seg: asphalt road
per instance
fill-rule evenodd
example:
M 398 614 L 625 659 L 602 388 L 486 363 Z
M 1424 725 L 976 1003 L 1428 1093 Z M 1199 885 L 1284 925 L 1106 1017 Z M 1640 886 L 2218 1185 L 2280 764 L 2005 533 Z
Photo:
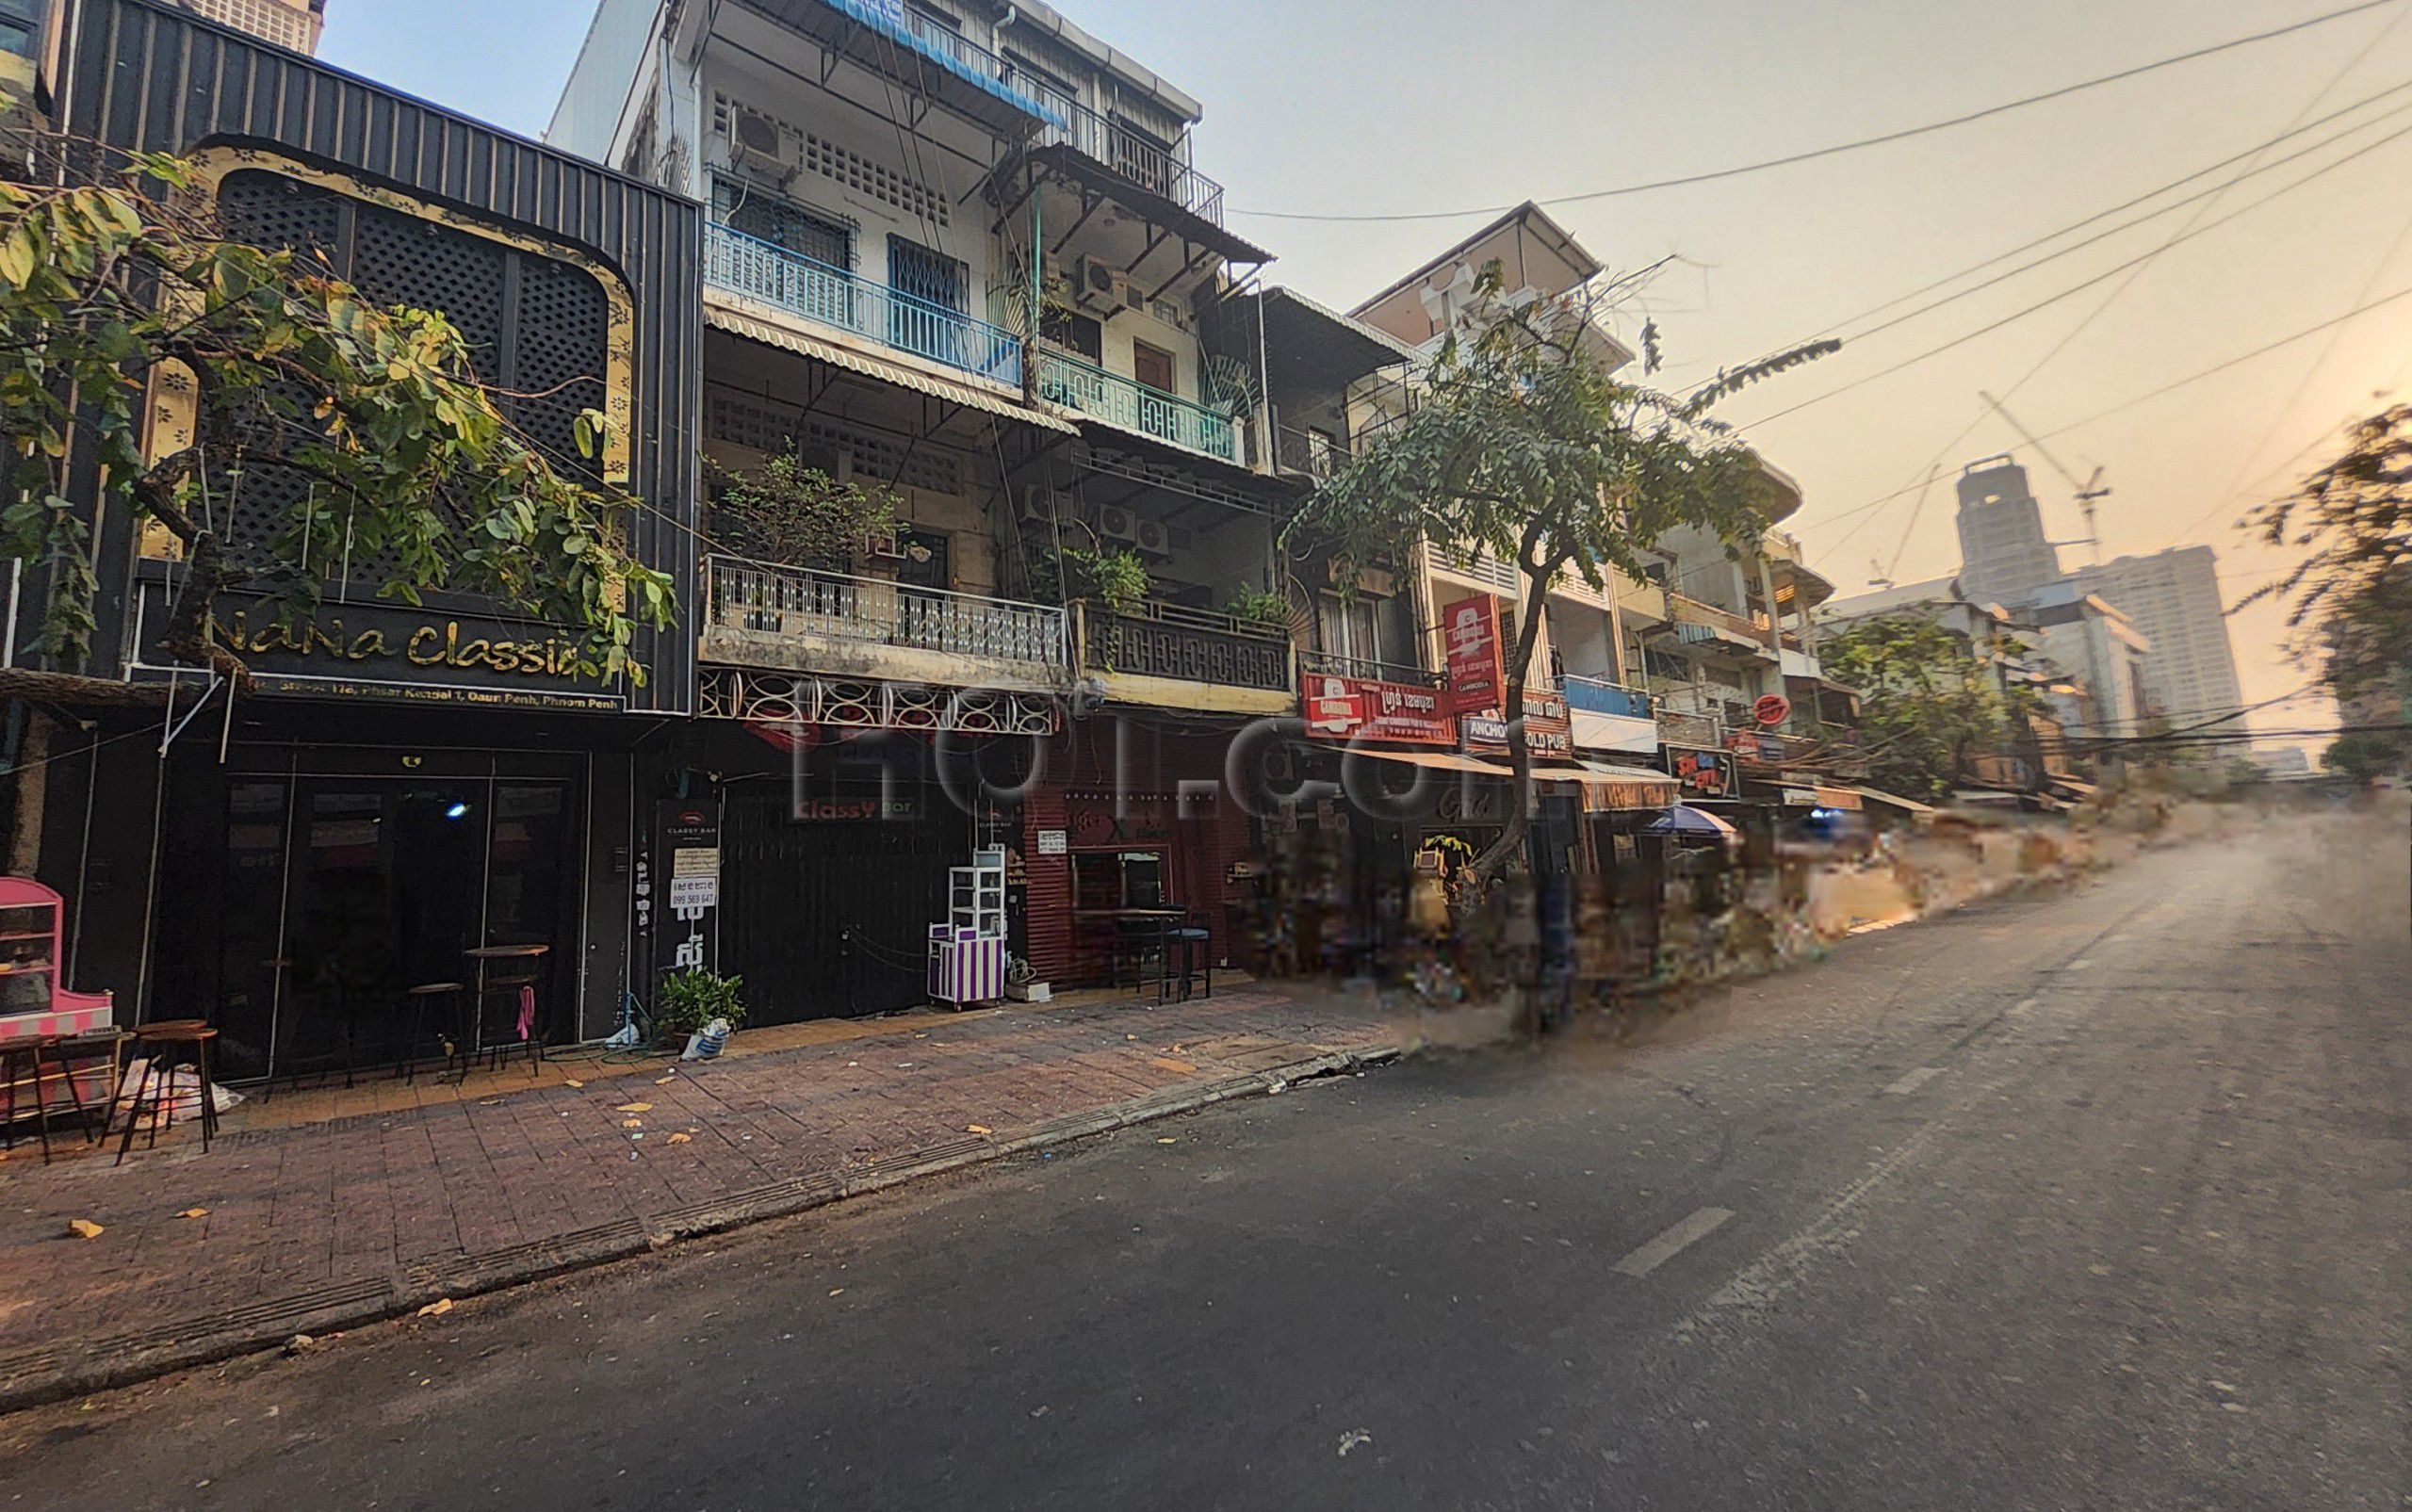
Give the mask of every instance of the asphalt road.
M 2145 856 L 2093 884 L 1858 939 L 1822 966 L 1718 996 L 1649 1044 L 1439 1058 L 1126 1133 L 1073 1151 L 340 1340 L 302 1358 L 251 1363 L 0 1422 L 0 1504 L 46 1508 L 2389 1508 L 2412 1503 L 2412 982 L 2402 831 L 2339 819 L 2286 824 Z

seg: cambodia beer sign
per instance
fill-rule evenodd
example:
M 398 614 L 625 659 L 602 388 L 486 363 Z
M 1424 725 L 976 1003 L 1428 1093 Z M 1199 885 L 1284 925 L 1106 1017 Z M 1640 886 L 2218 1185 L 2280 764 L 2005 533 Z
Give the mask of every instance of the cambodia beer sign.
M 1450 712 L 1463 714 L 1496 709 L 1505 702 L 1505 669 L 1496 600 L 1486 594 L 1478 594 L 1448 604 L 1442 610 Z
M 264 599 L 230 593 L 218 604 L 218 639 L 250 667 L 264 692 L 302 696 L 357 697 L 481 707 L 610 711 L 625 707 L 624 688 L 580 672 L 578 636 L 567 628 L 473 612 L 455 612 L 387 603 L 327 603 L 308 624 L 282 624 Z M 136 670 L 154 678 L 171 672 L 170 658 L 156 645 L 172 603 L 171 585 L 156 580 L 141 582 L 138 603 L 142 651 Z
M 1361 738 L 1372 740 L 1448 747 L 1458 743 L 1457 723 L 1443 704 L 1443 695 L 1432 687 L 1345 676 L 1314 675 L 1305 677 L 1301 704 L 1310 733 L 1319 739 L 1351 740 Z

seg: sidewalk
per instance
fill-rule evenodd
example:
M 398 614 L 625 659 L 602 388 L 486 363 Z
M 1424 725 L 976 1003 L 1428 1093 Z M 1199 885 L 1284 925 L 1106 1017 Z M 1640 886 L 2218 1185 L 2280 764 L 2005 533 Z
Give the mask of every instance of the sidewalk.
M 895 1029 L 690 1067 L 528 1083 L 520 1068 L 472 1082 L 475 1100 L 441 1099 L 299 1125 L 276 1114 L 220 1138 L 208 1154 L 182 1139 L 116 1166 L 80 1156 L 46 1167 L 24 1142 L 0 1166 L 0 1410 L 124 1382 L 560 1273 L 951 1169 L 1400 1055 L 1407 1033 L 1366 1014 L 1251 987 L 1163 1007 L 1119 1002 L 907 1021 Z M 97 1239 L 70 1237 L 76 1218 L 102 1226 Z

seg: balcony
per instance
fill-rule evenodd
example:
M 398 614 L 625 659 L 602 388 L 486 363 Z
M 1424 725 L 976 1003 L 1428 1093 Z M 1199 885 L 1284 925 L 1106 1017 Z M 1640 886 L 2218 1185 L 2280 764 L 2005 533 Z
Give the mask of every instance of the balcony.
M 705 562 L 706 613 L 701 634 L 701 658 L 709 663 L 944 687 L 1049 691 L 1068 686 L 1070 659 L 1064 610 L 899 584 L 892 581 L 712 555 Z
M 1042 99 L 1000 57 L 916 9 L 886 0 L 762 0 L 761 9 L 893 83 L 929 98 L 1016 140 L 1040 126 L 1060 123 L 1054 105 Z M 876 33 L 881 41 L 863 46 L 856 26 Z
M 1607 752 L 1646 755 L 1656 751 L 1660 738 L 1655 699 L 1649 693 L 1602 679 L 1568 675 L 1563 680 L 1573 742 L 1578 748 Z
M 1023 379 L 1024 346 L 1019 334 L 860 277 L 718 223 L 707 227 L 705 278 L 709 285 L 893 351 L 1019 390 Z
M 1052 349 L 1041 349 L 1037 354 L 1037 391 L 1043 399 L 1111 425 L 1237 465 L 1240 458 L 1237 431 L 1230 417 Z
M 1074 605 L 1073 626 L 1084 667 L 1101 680 L 1108 696 L 1118 701 L 1211 712 L 1284 714 L 1295 710 L 1294 649 L 1286 629 L 1167 604 L 1149 603 L 1119 613 L 1099 604 Z
M 1326 432 L 1281 427 L 1276 431 L 1276 463 L 1279 472 L 1309 478 L 1318 482 L 1328 481 L 1353 461 L 1349 442 Z
M 1044 81 L 1013 72 L 1008 64 L 1007 87 L 1038 102 L 1057 122 L 1042 129 L 1035 139 L 1037 145 L 1066 147 L 1102 166 L 1141 189 L 1165 200 L 1219 228 L 1225 224 L 1223 187 L 1195 170 L 1163 143 L 1072 100 Z
M 1669 591 L 1667 600 L 1677 641 L 1687 643 L 1708 645 L 1772 659 L 1768 631 L 1763 631 L 1751 618 Z
M 1638 720 L 1655 720 L 1657 701 L 1650 693 L 1601 679 L 1570 675 L 1564 678 L 1564 695 L 1572 710 Z
M 1301 674 L 1308 676 L 1334 676 L 1435 689 L 1446 688 L 1446 675 L 1415 666 L 1321 652 L 1299 652 L 1298 660 Z

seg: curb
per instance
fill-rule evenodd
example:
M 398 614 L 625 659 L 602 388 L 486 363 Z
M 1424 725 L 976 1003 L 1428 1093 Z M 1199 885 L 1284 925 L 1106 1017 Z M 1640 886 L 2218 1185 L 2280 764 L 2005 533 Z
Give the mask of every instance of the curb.
M 403 1265 L 393 1275 L 357 1278 L 165 1325 L 0 1357 L 0 1415 L 277 1348 L 297 1334 L 329 1333 L 403 1317 L 441 1299 L 464 1300 L 666 1249 L 681 1243 L 887 1191 L 908 1182 L 1250 1097 L 1268 1095 L 1280 1087 L 1394 1062 L 1410 1053 L 1408 1045 L 1393 1044 L 1363 1050 L 1332 1052 L 1262 1071 L 1179 1087 L 1110 1108 L 1061 1116 L 1012 1136 L 967 1136 L 842 1171 L 815 1173 L 707 1202 L 486 1252 Z

